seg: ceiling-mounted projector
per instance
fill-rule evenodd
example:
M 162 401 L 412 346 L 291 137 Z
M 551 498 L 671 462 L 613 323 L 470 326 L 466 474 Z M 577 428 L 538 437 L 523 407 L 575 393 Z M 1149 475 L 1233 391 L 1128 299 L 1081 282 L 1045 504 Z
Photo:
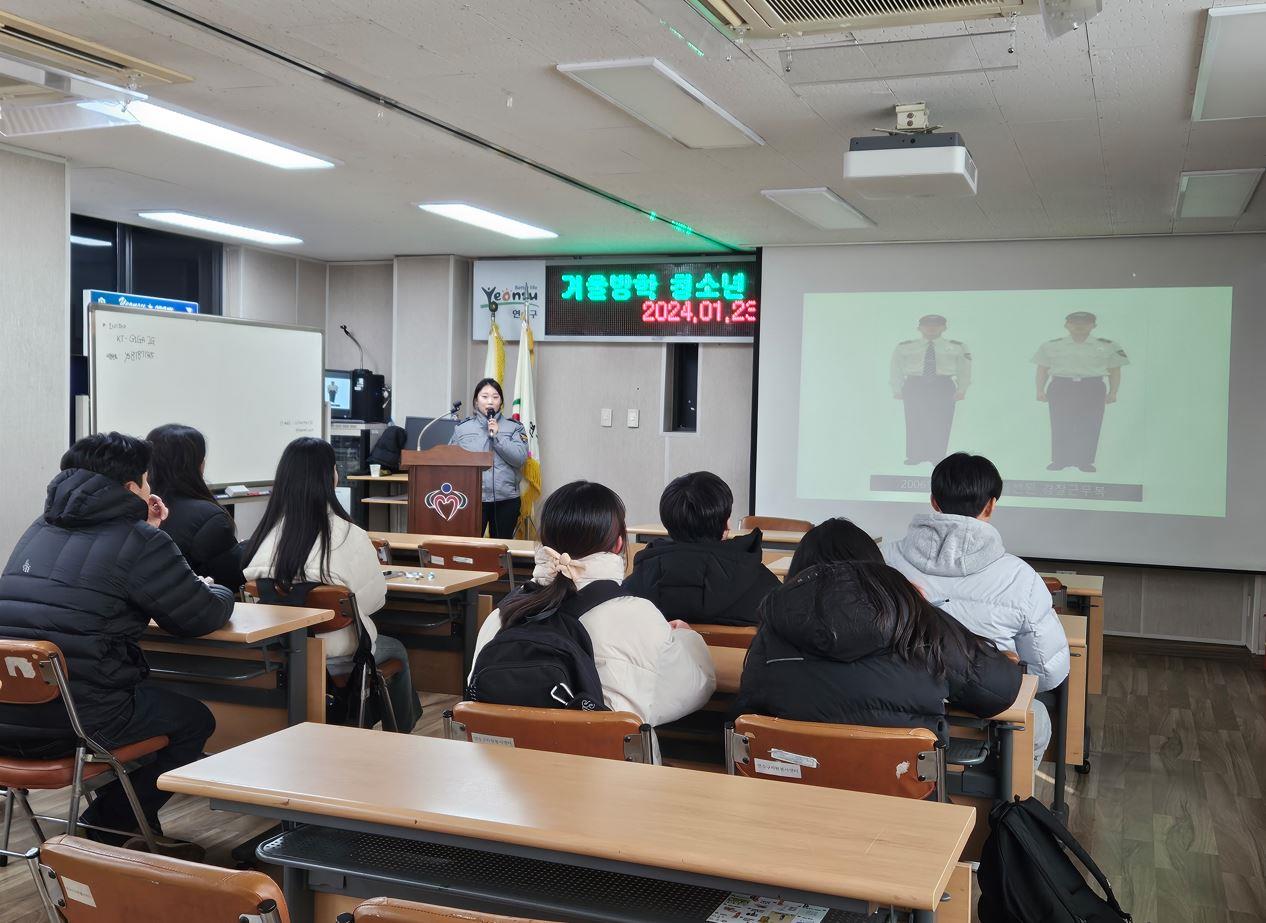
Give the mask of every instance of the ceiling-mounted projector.
M 977 193 L 977 168 L 960 135 L 955 132 L 920 132 L 851 138 L 849 149 L 844 156 L 843 177 L 853 191 L 868 199 L 944 196 L 971 196 Z

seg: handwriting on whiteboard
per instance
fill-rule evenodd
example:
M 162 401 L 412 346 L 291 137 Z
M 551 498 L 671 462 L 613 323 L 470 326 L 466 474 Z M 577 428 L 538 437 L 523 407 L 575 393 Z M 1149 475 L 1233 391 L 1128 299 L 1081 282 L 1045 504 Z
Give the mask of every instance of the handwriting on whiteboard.
M 282 427 L 290 430 L 298 435 L 310 435 L 316 433 L 316 424 L 314 420 L 296 420 L 284 419 L 280 421 Z

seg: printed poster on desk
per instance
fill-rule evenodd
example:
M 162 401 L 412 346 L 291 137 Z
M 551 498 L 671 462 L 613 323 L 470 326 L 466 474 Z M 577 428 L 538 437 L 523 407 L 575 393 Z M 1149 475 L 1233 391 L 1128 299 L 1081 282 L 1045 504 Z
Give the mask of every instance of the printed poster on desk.
M 731 893 L 726 899 L 707 919 L 707 923 L 821 923 L 827 916 L 828 908 L 808 905 L 802 903 L 767 897 Z
M 472 295 L 472 340 L 477 341 L 488 341 L 492 309 L 495 305 L 498 325 L 504 341 L 517 342 L 520 337 L 522 319 L 526 313 L 534 336 L 538 340 L 544 337 L 544 300 L 546 273 L 544 260 L 476 260 L 474 265 Z

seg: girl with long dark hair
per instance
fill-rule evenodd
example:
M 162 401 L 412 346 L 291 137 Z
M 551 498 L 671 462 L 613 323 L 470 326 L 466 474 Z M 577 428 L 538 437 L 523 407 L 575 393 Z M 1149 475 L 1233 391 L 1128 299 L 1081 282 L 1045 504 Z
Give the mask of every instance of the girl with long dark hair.
M 285 587 L 304 581 L 344 586 L 355 594 L 364 629 L 372 637 L 375 660 L 379 663 L 394 659 L 402 662 L 403 670 L 388 679 L 388 688 L 400 732 L 410 732 L 422 712 L 411 678 L 407 653 L 400 641 L 379 634 L 370 616 L 385 605 L 387 584 L 368 534 L 352 522 L 335 494 L 338 477 L 334 450 L 328 442 L 307 436 L 292 441 L 282 454 L 265 514 L 247 546 L 245 575 L 248 580 L 272 578 Z M 355 627 L 350 625 L 317 636 L 324 640 L 329 668 L 334 673 L 349 671 L 356 646 Z
M 1020 686 L 1021 668 L 986 641 L 975 636 L 931 604 L 900 573 L 877 559 L 873 540 L 848 520 L 837 519 L 821 524 L 804 537 L 783 587 L 766 596 L 762 621 L 746 659 L 734 714 L 753 713 L 798 720 L 886 727 L 921 727 L 944 733 L 946 703 L 984 718 L 997 714 L 1013 702 Z
M 715 673 L 703 639 L 682 622 L 668 622 L 651 602 L 632 596 L 620 596 L 594 606 L 579 619 L 590 636 L 605 703 L 611 709 L 633 712 L 652 725 L 673 721 L 704 706 L 715 688 Z M 476 641 L 476 655 L 503 628 L 522 624 L 535 615 L 553 609 L 590 584 L 604 580 L 619 584 L 624 576 L 625 507 L 618 496 L 602 484 L 578 480 L 556 489 L 541 507 L 540 538 L 531 587 L 510 596 L 486 620 Z
M 179 424 L 167 424 L 156 428 L 146 436 L 152 451 L 148 472 L 151 491 L 163 498 L 170 513 L 160 527 L 169 534 L 194 572 L 236 592 L 244 582 L 241 566 L 241 552 L 233 518 L 219 505 L 204 479 L 207 446 L 203 434 L 195 428 Z

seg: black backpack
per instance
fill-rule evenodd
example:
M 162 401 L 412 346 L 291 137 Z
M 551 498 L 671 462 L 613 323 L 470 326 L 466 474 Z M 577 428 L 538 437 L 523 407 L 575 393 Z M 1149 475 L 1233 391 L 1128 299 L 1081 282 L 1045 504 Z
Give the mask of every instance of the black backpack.
M 529 707 L 605 710 L 601 684 L 595 664 L 591 639 L 579 618 L 597 605 L 627 594 L 615 581 L 601 580 L 592 583 L 566 599 L 561 606 L 539 613 L 512 628 L 502 628 L 478 654 L 466 691 L 466 700 Z M 530 581 L 513 594 L 540 592 L 541 587 Z
M 1128 923 L 1133 918 L 1121 908 L 1105 875 L 1057 817 L 1035 798 L 1001 803 L 990 812 L 991 832 L 984 846 L 978 873 L 980 892 L 978 911 L 980 923 Z M 1099 885 L 1105 897 L 1097 895 L 1067 854 L 1072 853 Z

